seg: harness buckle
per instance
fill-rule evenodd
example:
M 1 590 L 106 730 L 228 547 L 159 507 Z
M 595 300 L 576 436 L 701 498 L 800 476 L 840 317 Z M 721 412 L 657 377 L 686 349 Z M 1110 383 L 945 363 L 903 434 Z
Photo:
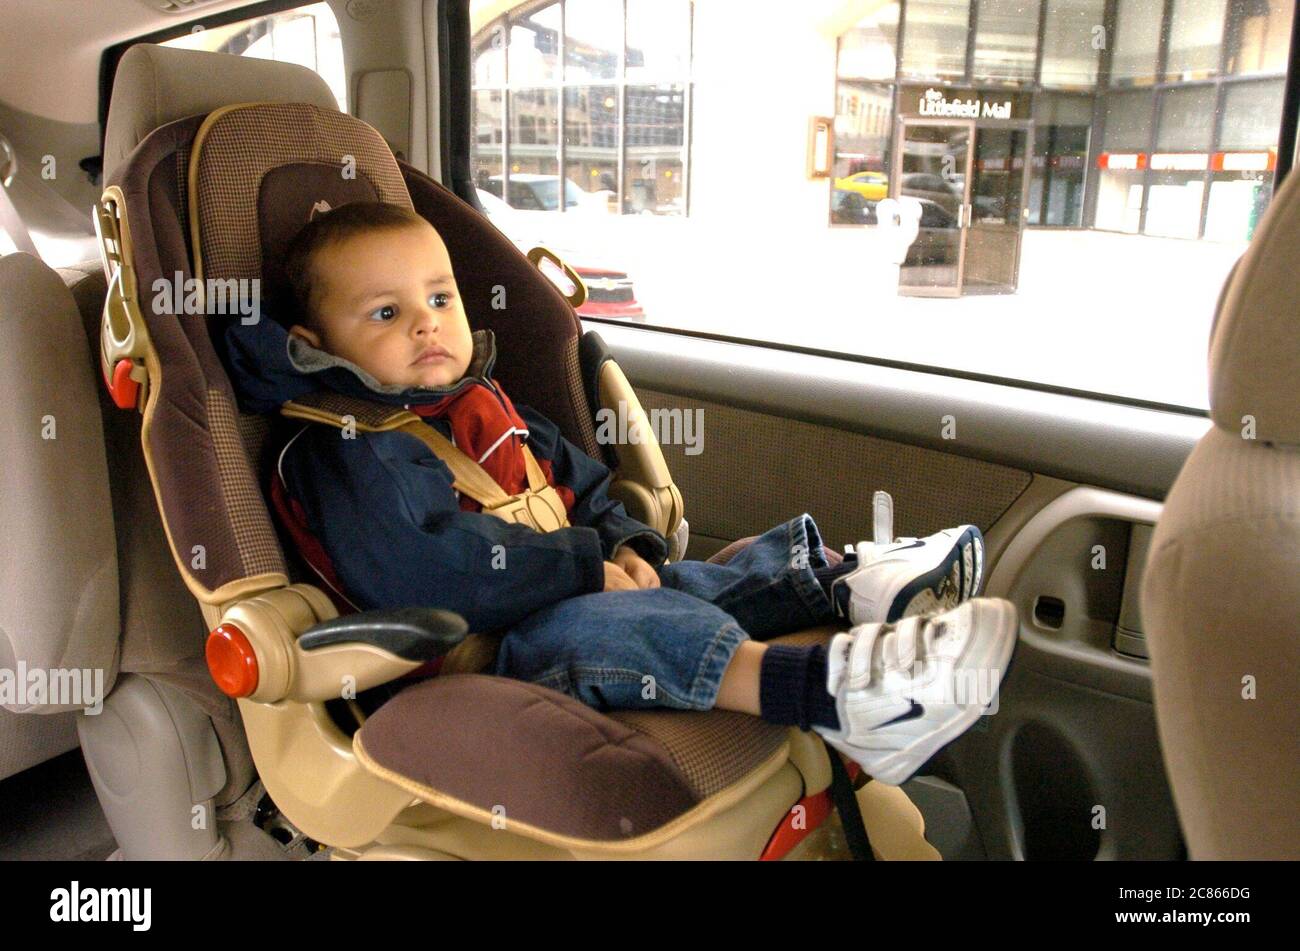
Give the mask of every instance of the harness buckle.
M 142 411 L 147 398 L 148 376 L 145 359 L 150 347 L 148 333 L 138 302 L 138 285 L 133 267 L 129 231 L 122 217 L 123 196 L 116 186 L 108 188 L 95 208 L 93 219 L 103 268 L 108 285 L 101 322 L 100 357 L 102 377 L 115 405 L 121 409 L 136 407 Z

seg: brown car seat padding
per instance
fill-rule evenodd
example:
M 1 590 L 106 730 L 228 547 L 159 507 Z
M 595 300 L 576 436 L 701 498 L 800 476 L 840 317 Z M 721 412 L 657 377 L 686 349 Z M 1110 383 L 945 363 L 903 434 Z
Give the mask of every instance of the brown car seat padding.
M 743 714 L 714 711 L 641 711 L 641 718 L 658 728 L 653 736 L 643 730 L 630 710 L 607 716 L 566 695 L 541 686 L 502 678 L 469 674 L 440 677 L 406 689 L 375 712 L 353 738 L 357 759 L 369 770 L 440 808 L 505 827 L 559 846 L 625 843 L 672 831 L 670 824 L 707 802 L 713 810 L 725 804 L 728 790 L 763 779 L 785 761 L 788 730 Z M 437 724 L 439 729 L 411 730 L 412 723 Z
M 382 137 L 372 127 L 350 116 L 301 103 L 259 103 L 228 106 L 210 113 L 196 133 L 188 175 L 191 241 L 194 249 L 196 277 L 202 280 L 266 278 L 264 262 L 278 262 L 298 230 L 310 220 L 313 212 L 359 200 L 374 200 L 412 208 L 400 170 Z
M 593 407 L 586 396 L 579 355 L 582 328 L 576 313 L 556 287 L 540 273 L 507 237 L 488 222 L 482 214 L 424 173 L 399 161 L 415 210 L 433 225 L 447 245 L 472 329 L 493 329 L 499 348 L 493 376 L 501 381 L 515 403 L 528 405 L 553 421 L 567 438 L 591 457 L 612 466 L 613 461 L 596 438 Z M 505 307 L 494 306 L 502 299 L 503 290 Z
M 172 553 L 187 587 L 201 602 L 217 604 L 288 581 L 286 564 L 255 476 L 267 420 L 239 413 L 228 378 L 212 344 L 210 321 L 154 311 L 152 288 L 157 280 L 192 280 L 191 244 L 197 234 L 205 278 L 261 277 L 297 230 L 284 224 L 296 215 L 299 227 L 319 200 L 339 204 L 362 198 L 407 198 L 402 176 L 413 185 L 417 211 L 432 222 L 446 240 L 474 328 L 489 327 L 498 332 L 499 350 L 495 375 L 515 398 L 553 419 L 566 437 L 597 458 L 601 457 L 578 366 L 579 322 L 563 297 L 483 215 L 409 166 L 399 171 L 382 139 L 368 125 L 348 116 L 298 104 L 268 104 L 225 109 L 203 136 L 203 163 L 190 163 L 191 147 L 209 117 L 195 116 L 160 127 L 143 140 L 108 182 L 121 189 L 123 226 L 141 294 L 140 309 L 150 340 L 150 387 L 142 438 Z M 191 227 L 191 167 L 195 164 L 192 192 L 214 227 L 208 235 L 201 207 Z M 237 129 L 269 138 L 252 149 L 232 133 Z M 508 308 L 497 312 L 491 306 L 496 287 L 505 287 Z M 239 205 L 239 227 L 226 225 L 224 207 Z M 306 136 L 286 132 L 292 122 L 305 122 Z M 259 179 L 251 173 L 249 162 L 264 170 Z M 322 192 L 327 181 L 340 190 Z
M 171 313 L 171 307 L 155 307 L 154 283 L 192 280 L 189 248 L 187 181 L 190 147 L 204 117 L 195 116 L 160 127 L 142 141 L 108 181 L 109 190 L 119 191 L 124 255 L 134 268 L 140 293 L 139 310 L 151 343 L 144 360 L 149 376 L 149 395 L 144 410 L 141 435 L 145 458 L 173 558 L 190 592 L 203 603 L 217 604 L 256 590 L 288 584 L 286 568 L 241 438 L 233 392 L 211 342 L 207 320 Z

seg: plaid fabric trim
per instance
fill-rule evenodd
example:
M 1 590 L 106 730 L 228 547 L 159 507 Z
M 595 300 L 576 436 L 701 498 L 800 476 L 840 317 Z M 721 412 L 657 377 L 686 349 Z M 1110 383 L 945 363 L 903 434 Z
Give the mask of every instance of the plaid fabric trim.
M 590 406 L 586 394 L 579 353 L 580 337 L 574 336 L 566 343 L 564 371 L 564 378 L 571 402 L 574 408 L 583 451 L 593 458 L 607 463 L 611 461 L 597 440 L 594 419 L 595 408 Z
M 198 157 L 196 189 L 204 279 L 249 278 L 261 274 L 262 260 L 258 221 L 258 199 L 262 178 L 269 170 L 293 162 L 336 164 L 343 172 L 348 156 L 355 160 L 355 172 L 370 181 L 381 201 L 413 208 L 402 175 L 384 139 L 371 126 L 350 116 L 301 103 L 266 103 L 228 111 L 209 126 Z
M 287 573 L 284 560 L 262 496 L 250 465 L 244 442 L 241 438 L 236 413 L 227 396 L 219 390 L 209 388 L 207 392 L 207 410 L 220 479 L 245 578 L 268 573 Z
M 184 239 L 188 262 L 193 261 L 189 224 L 188 173 L 191 149 L 189 142 L 176 150 L 176 165 L 178 208 L 178 219 L 181 223 L 181 229 Z
M 270 418 L 261 415 L 245 413 L 240 413 L 237 421 L 238 433 L 252 472 L 257 473 L 261 471 L 260 463 L 262 453 L 270 427 Z
M 635 710 L 603 711 L 606 715 L 662 745 L 690 784 L 694 793 L 702 798 L 710 797 L 743 779 L 776 753 L 787 738 L 787 727 L 770 724 L 755 717 L 733 711 Z

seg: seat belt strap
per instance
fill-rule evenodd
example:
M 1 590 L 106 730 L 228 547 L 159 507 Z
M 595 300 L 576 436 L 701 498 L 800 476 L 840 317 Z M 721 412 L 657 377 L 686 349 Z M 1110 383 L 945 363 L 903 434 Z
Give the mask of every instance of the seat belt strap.
M 829 791 L 833 803 L 840 816 L 847 844 L 854 861 L 874 861 L 875 857 L 852 782 L 838 751 L 826 743 L 826 750 L 830 759 L 832 778 Z
M 419 439 L 438 458 L 448 466 L 453 476 L 453 488 L 487 507 L 496 507 L 508 503 L 511 498 L 482 467 L 435 429 L 417 418 L 404 423 L 399 429 Z M 530 486 L 532 481 L 530 471 Z
M 546 488 L 549 484 L 538 462 L 526 444 L 521 447 L 524 456 L 529 488 L 534 492 L 538 492 Z
M 447 465 L 453 476 L 453 488 L 480 503 L 485 514 L 495 515 L 510 521 L 522 521 L 541 532 L 569 526 L 563 502 L 556 491 L 551 487 L 535 457 L 527 445 L 522 446 L 529 487 L 527 491 L 517 496 L 511 496 L 476 462 L 452 443 L 440 432 L 419 418 L 412 418 L 396 428 L 417 438 L 438 458 Z
M 401 431 L 416 438 L 448 467 L 453 477 L 453 489 L 481 504 L 484 513 L 532 527 L 539 531 L 549 531 L 569 526 L 565 505 L 557 491 L 550 483 L 531 449 L 525 444 L 522 448 L 529 489 L 517 495 L 509 495 L 481 466 L 425 420 L 408 410 L 395 410 L 381 404 L 322 391 L 284 404 L 280 409 L 283 416 L 340 427 L 351 422 L 358 430 L 368 432 Z
M 7 232 L 18 250 L 26 252 L 40 259 L 41 256 L 26 226 L 13 203 L 5 187 L 0 184 L 0 230 Z

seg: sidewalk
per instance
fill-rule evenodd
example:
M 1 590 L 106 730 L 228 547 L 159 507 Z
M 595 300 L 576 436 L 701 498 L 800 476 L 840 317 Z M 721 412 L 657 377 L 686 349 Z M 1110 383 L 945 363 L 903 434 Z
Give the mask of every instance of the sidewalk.
M 862 354 L 1198 408 L 1207 407 L 1206 352 L 1215 305 L 1224 279 L 1246 246 L 1088 231 L 1025 230 L 1018 293 L 946 299 L 900 297 L 888 247 L 874 228 L 808 228 L 791 237 L 757 219 L 723 228 L 692 220 L 640 216 L 586 221 L 576 234 L 565 221 L 569 247 L 598 248 L 602 260 L 616 261 L 630 272 L 649 323 Z

